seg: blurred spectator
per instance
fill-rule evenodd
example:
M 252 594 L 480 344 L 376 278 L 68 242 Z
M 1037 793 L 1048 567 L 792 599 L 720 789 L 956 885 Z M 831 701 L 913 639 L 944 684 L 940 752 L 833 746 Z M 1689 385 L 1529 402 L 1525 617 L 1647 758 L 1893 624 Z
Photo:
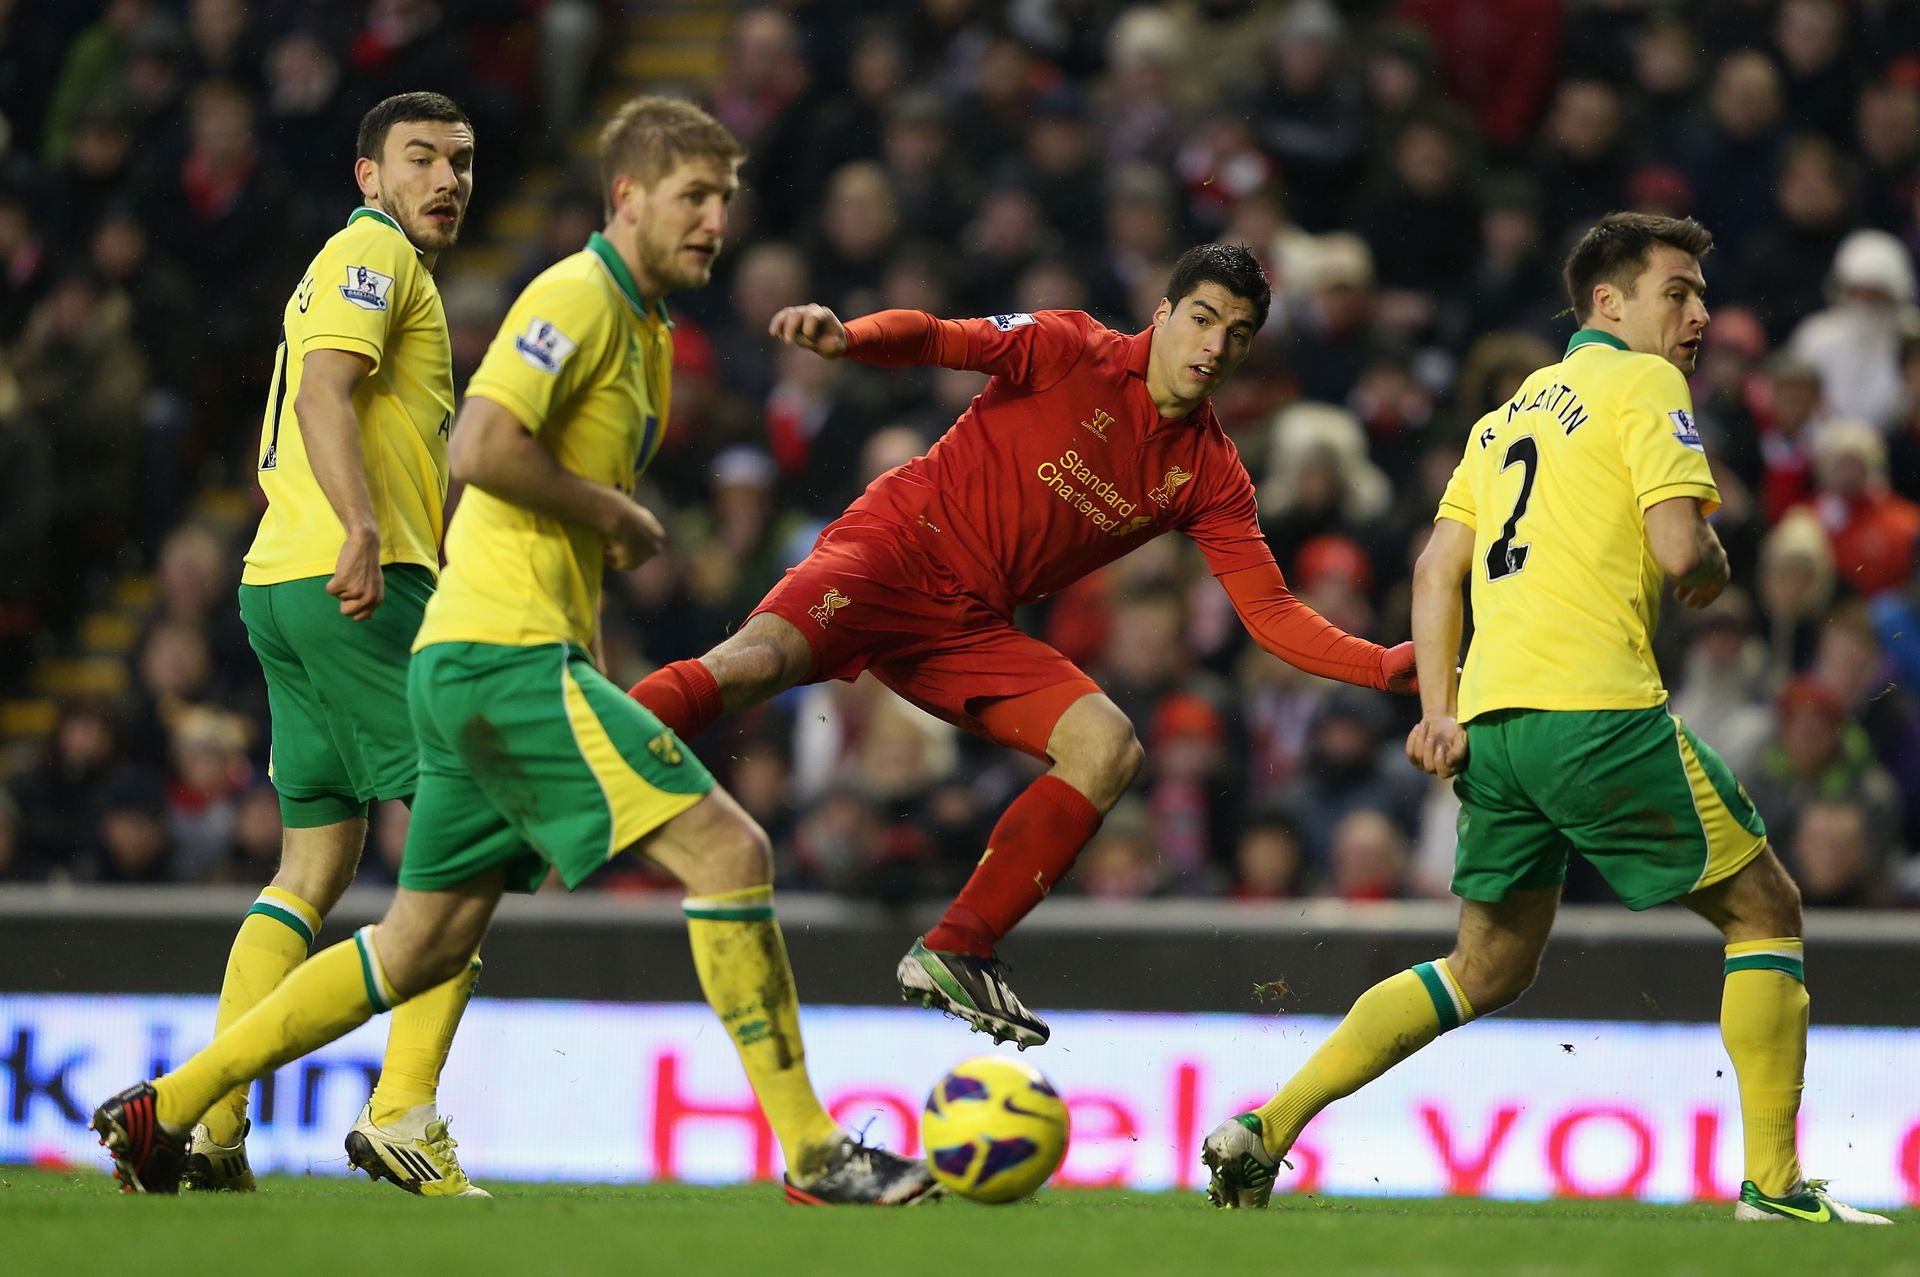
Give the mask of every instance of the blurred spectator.
M 1767 534 L 1760 551 L 1756 592 L 1769 622 L 1767 638 L 1771 665 L 1777 680 L 1811 656 L 1815 626 L 1833 599 L 1835 584 L 1834 560 L 1830 543 L 1817 517 L 1802 508 L 1788 512 Z
M 1920 506 L 1893 492 L 1887 484 L 1885 443 L 1879 432 L 1862 421 L 1833 421 L 1823 429 L 1815 446 L 1816 487 L 1810 505 L 1828 535 L 1840 585 L 1866 598 L 1907 583 L 1913 574 L 1916 540 L 1920 538 Z
M 1313 538 L 1336 534 L 1345 536 L 1365 548 L 1373 539 L 1392 498 L 1391 486 L 1382 472 L 1368 459 L 1366 437 L 1358 421 L 1347 411 L 1322 404 L 1300 403 L 1283 410 L 1273 421 L 1266 476 L 1258 487 L 1264 526 L 1282 572 L 1298 572 L 1300 550 Z
M 600 36 L 604 25 L 599 6 L 592 0 L 548 0 L 539 10 L 540 49 L 539 62 L 539 94 L 549 149 L 557 152 L 567 144 L 570 131 L 583 120 Z
M 311 204 L 347 205 L 352 190 L 347 181 L 350 153 L 358 123 L 339 62 L 332 50 L 313 33 L 297 29 L 274 43 L 266 55 L 263 135 L 278 164 L 289 174 L 295 190 Z M 331 218 L 320 219 L 317 207 L 311 218 L 314 232 L 331 233 Z
M 1776 191 L 1777 218 L 1754 237 L 1743 261 L 1735 264 L 1741 294 L 1750 298 L 1772 341 L 1784 338 L 1798 319 L 1820 308 L 1829 267 L 1851 222 L 1847 177 L 1839 151 L 1822 137 L 1800 136 L 1787 145 Z
M 182 712 L 172 730 L 172 760 L 175 777 L 167 792 L 167 824 L 176 852 L 173 872 L 186 881 L 212 878 L 229 856 L 234 836 L 237 800 L 252 776 L 245 757 L 248 731 L 236 716 L 198 705 Z
M 164 620 L 151 627 L 137 652 L 137 678 L 126 733 L 134 758 L 162 760 L 169 756 L 172 731 L 186 712 L 206 699 L 213 672 L 208 644 L 200 628 L 187 622 Z
M 801 889 L 826 890 L 849 894 L 866 894 L 873 886 L 869 875 L 879 857 L 884 830 L 879 807 L 868 795 L 850 784 L 842 783 L 825 790 L 810 804 L 795 829 L 792 846 L 794 878 L 785 885 Z
M 1920 310 L 1915 307 L 1915 278 L 1911 259 L 1899 240 L 1887 232 L 1868 229 L 1849 233 L 1835 255 L 1831 277 L 1832 305 L 1802 321 L 1791 335 L 1791 350 L 1819 370 L 1825 399 L 1837 415 L 1861 418 L 1884 430 L 1891 428 L 1907 406 L 1899 365 L 1902 338 L 1920 331 Z
M 1813 455 L 1820 430 L 1828 415 L 1819 369 L 1793 353 L 1781 353 L 1768 362 L 1766 373 L 1765 404 L 1759 439 L 1762 508 L 1770 521 L 1777 520 L 1811 493 L 1813 485 Z
M 1185 637 L 1187 610 L 1181 596 L 1163 585 L 1149 589 L 1119 591 L 1111 600 L 1112 619 L 1098 679 L 1107 694 L 1140 730 L 1151 725 L 1154 708 L 1162 698 L 1185 688 L 1193 677 L 1193 655 Z
M 174 870 L 174 849 L 168 830 L 165 788 L 159 776 L 150 769 L 130 765 L 109 776 L 102 790 L 98 816 L 94 876 L 100 882 L 112 884 L 151 884 L 171 880 Z
M 1891 76 L 1868 83 L 1860 89 L 1854 128 L 1854 142 L 1863 163 L 1860 216 L 1867 225 L 1896 232 L 1909 217 L 1916 188 L 1920 186 L 1920 83 Z
M 39 766 L 25 777 L 18 791 L 24 817 L 25 858 L 69 877 L 76 871 L 76 859 L 93 843 L 93 829 L 107 778 L 121 759 L 118 725 L 103 703 L 77 700 L 63 705 Z
M 1858 71 L 1847 56 L 1847 15 L 1839 0 L 1783 0 L 1773 27 L 1773 44 L 1783 70 L 1783 88 L 1791 127 L 1812 130 L 1838 142 L 1847 135 Z
M 1804 675 L 1789 683 L 1779 699 L 1776 741 L 1761 751 L 1757 768 L 1745 783 L 1778 845 L 1793 847 L 1802 815 L 1816 801 L 1843 803 L 1859 808 L 1872 847 L 1891 847 L 1898 828 L 1898 806 L 1894 783 L 1874 757 L 1866 731 L 1847 714 L 1838 697 L 1823 684 Z
M 1539 56 L 1539 50 L 1557 47 L 1563 19 L 1560 4 L 1526 0 L 1401 0 L 1398 11 L 1427 30 L 1438 50 L 1448 92 L 1469 107 L 1489 142 L 1502 149 L 1517 148 L 1525 142 L 1550 94 L 1555 72 L 1552 60 Z
M 1676 159 L 1675 131 L 1668 126 L 1671 122 L 1693 118 L 1698 114 L 1701 77 L 1701 50 L 1694 32 L 1680 16 L 1670 13 L 1653 12 L 1640 29 L 1633 46 L 1634 80 L 1640 96 L 1640 116 L 1647 125 L 1648 143 L 1659 151 L 1662 159 Z
M 1347 901 L 1372 901 L 1392 899 L 1402 894 L 1402 884 L 1407 867 L 1408 839 L 1394 821 L 1380 811 L 1362 808 L 1346 813 L 1333 829 L 1325 894 Z
M 1220 886 L 1219 864 L 1226 859 L 1240 797 L 1229 764 L 1226 720 L 1220 710 L 1199 695 L 1180 691 L 1164 698 L 1156 705 L 1145 738 L 1148 759 L 1142 783 L 1152 840 L 1176 888 L 1183 894 L 1217 894 Z
M 1305 266 L 1304 299 L 1287 356 L 1304 398 L 1326 402 L 1341 402 L 1377 346 L 1372 330 L 1375 305 L 1373 256 L 1364 239 L 1343 231 L 1318 236 Z
M 1869 836 L 1865 811 L 1853 803 L 1818 800 L 1809 802 L 1801 812 L 1785 850 L 1786 863 L 1791 867 L 1804 904 L 1813 907 L 1883 907 L 1891 901 L 1884 857 Z
M 1345 25 L 1329 0 L 1296 0 L 1287 6 L 1274 29 L 1266 76 L 1253 101 L 1253 123 L 1260 142 L 1279 162 L 1289 192 L 1292 215 L 1306 229 L 1317 232 L 1341 226 L 1340 210 L 1355 176 L 1365 136 L 1364 98 L 1347 67 Z
M 1742 485 L 1759 500 L 1765 484 L 1759 437 L 1758 408 L 1765 398 L 1766 382 L 1761 367 L 1769 342 L 1756 314 L 1741 306 L 1731 306 L 1713 310 L 1714 342 L 1704 347 L 1691 383 L 1696 417 L 1711 460 L 1718 460 L 1737 474 Z
M 277 793 L 265 777 L 259 777 L 237 797 L 233 810 L 231 848 L 227 859 L 215 867 L 213 880 L 251 886 L 267 884 L 274 875 L 279 863 L 283 833 Z
M 1601 79 L 1569 78 L 1557 87 L 1543 130 L 1545 143 L 1534 172 L 1544 196 L 1544 222 L 1550 241 L 1557 243 L 1622 204 L 1630 168 L 1619 95 L 1612 85 Z
M 1490 181 L 1482 191 L 1480 219 L 1475 238 L 1478 248 L 1472 260 L 1470 299 L 1450 316 L 1455 348 L 1504 331 L 1558 334 L 1555 317 L 1565 306 L 1553 285 L 1553 267 L 1548 260 L 1548 240 L 1542 224 L 1539 189 L 1530 177 L 1514 174 Z M 1554 351 L 1543 343 L 1549 357 L 1528 367 L 1528 373 L 1552 360 Z M 1465 364 L 1474 362 L 1469 352 Z
M 1169 868 L 1152 838 L 1151 823 L 1138 798 L 1125 797 L 1109 813 L 1079 856 L 1068 879 L 1080 893 L 1095 899 L 1115 901 L 1138 900 L 1164 894 L 1171 881 Z
M 1674 712 L 1703 740 L 1709 742 L 1736 776 L 1747 774 L 1757 755 L 1774 733 L 1774 716 L 1769 702 L 1767 649 L 1752 632 L 1752 607 L 1744 592 L 1732 586 L 1694 620 L 1671 703 Z
M 890 110 L 882 144 L 884 162 L 893 185 L 901 222 L 937 242 L 948 243 L 965 223 L 978 198 L 973 171 L 954 153 L 949 112 L 937 96 L 919 89 L 901 93 Z
M 147 388 L 146 360 L 132 334 L 132 307 L 123 295 L 105 291 L 91 275 L 76 271 L 63 276 L 34 311 L 13 354 L 24 411 L 36 419 L 60 424 L 51 434 L 55 488 L 51 535 L 62 550 L 63 566 L 76 576 L 115 555 L 130 528 L 129 514 L 134 508 L 142 407 Z
M 1864 726 L 1877 758 L 1895 780 L 1904 813 L 1904 839 L 1911 847 L 1920 833 L 1920 715 L 1912 694 L 1902 686 L 1887 656 L 1868 608 L 1851 600 L 1833 608 L 1822 630 L 1807 674 L 1832 692 L 1846 711 Z
M 77 112 L 68 164 L 47 182 L 47 213 L 54 215 L 46 223 L 55 248 L 83 252 L 91 232 L 111 207 L 147 204 L 153 197 L 150 168 L 136 160 L 132 128 L 125 108 L 118 100 L 108 99 L 90 103 Z
M 1176 146 L 1181 110 L 1177 95 L 1188 61 L 1187 39 L 1194 28 L 1182 24 L 1163 7 L 1141 6 L 1128 9 L 1116 19 L 1109 33 L 1108 50 L 1109 76 L 1105 91 L 1098 95 L 1095 122 L 1109 159 L 1115 163 L 1164 161 Z
M 803 186 L 792 193 L 797 201 L 810 202 L 817 199 L 827 176 L 848 163 L 880 159 L 882 136 L 893 104 L 909 83 L 908 51 L 898 31 L 881 21 L 862 25 L 849 56 L 844 89 L 821 104 L 810 123 L 807 147 L 812 168 Z
M 1288 808 L 1297 813 L 1310 864 L 1324 871 L 1330 868 L 1336 829 L 1348 814 L 1362 810 L 1383 813 L 1404 832 L 1414 829 L 1425 784 L 1399 757 L 1398 742 L 1389 739 L 1390 719 L 1377 693 L 1340 685 L 1323 704 L 1311 728 L 1306 766 L 1282 797 Z
M 1778 69 L 1764 53 L 1745 48 L 1727 56 L 1717 67 L 1709 100 L 1709 120 L 1682 152 L 1682 162 L 1689 184 L 1697 196 L 1696 215 L 1711 229 L 1722 252 L 1738 257 L 1772 205 L 1772 191 L 1781 141 L 1782 93 Z
M 1360 215 L 1372 254 L 1383 305 L 1402 317 L 1399 327 L 1424 331 L 1438 308 L 1438 299 L 1459 278 L 1472 272 L 1479 235 L 1479 211 L 1466 177 L 1458 139 L 1436 119 L 1417 116 L 1407 122 L 1392 144 L 1390 173 L 1382 184 L 1361 204 Z
M 1265 901 L 1293 898 L 1301 894 L 1305 857 L 1298 829 L 1290 816 L 1279 809 L 1256 809 L 1241 826 L 1234 845 L 1233 877 L 1226 894 L 1236 900 Z
M 836 170 L 828 181 L 820 221 L 820 241 L 809 257 L 815 298 L 849 317 L 878 310 L 879 288 L 899 230 L 898 209 L 886 170 L 875 162 L 855 162 Z
M 47 112 L 41 156 L 48 169 L 59 169 L 69 161 L 80 114 L 91 104 L 112 97 L 121 85 L 130 41 L 154 9 L 149 0 L 107 0 L 98 21 L 80 34 L 67 49 Z
M 1258 142 L 1248 122 L 1226 114 L 1213 114 L 1198 122 L 1174 155 L 1173 168 L 1185 191 L 1185 215 L 1203 234 L 1216 235 L 1237 201 L 1274 184 L 1278 169 Z

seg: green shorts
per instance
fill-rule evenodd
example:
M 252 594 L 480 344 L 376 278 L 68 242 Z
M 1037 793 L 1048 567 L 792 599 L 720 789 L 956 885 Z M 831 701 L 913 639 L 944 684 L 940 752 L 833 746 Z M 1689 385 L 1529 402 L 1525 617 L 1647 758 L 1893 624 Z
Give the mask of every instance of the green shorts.
M 1664 704 L 1643 709 L 1586 711 L 1499 710 L 1468 723 L 1469 759 L 1454 788 L 1461 801 L 1453 892 L 1467 900 L 1497 903 L 1515 890 L 1554 887 L 1564 881 L 1570 851 L 1577 850 L 1593 864 L 1630 909 L 1645 909 L 1723 880 L 1752 860 L 1766 845 L 1765 825 L 1750 799 L 1715 751 L 1697 739 Z
M 314 827 L 365 815 L 369 799 L 407 798 L 415 791 L 417 748 L 407 710 L 406 686 L 411 647 L 435 582 L 426 567 L 391 563 L 384 568 L 385 596 L 372 618 L 360 623 L 340 615 L 338 599 L 326 593 L 327 576 L 263 585 L 242 585 L 239 590 L 240 613 L 266 679 L 271 717 L 271 778 L 281 798 L 283 822 L 292 827 Z
M 420 750 L 420 777 L 398 882 L 412 890 L 447 890 L 498 866 L 506 869 L 509 890 L 535 891 L 554 867 L 571 890 L 615 855 L 699 801 L 715 784 L 707 769 L 658 719 L 599 673 L 579 646 L 555 644 L 527 647 L 454 642 L 430 644 L 414 656 L 407 694 Z

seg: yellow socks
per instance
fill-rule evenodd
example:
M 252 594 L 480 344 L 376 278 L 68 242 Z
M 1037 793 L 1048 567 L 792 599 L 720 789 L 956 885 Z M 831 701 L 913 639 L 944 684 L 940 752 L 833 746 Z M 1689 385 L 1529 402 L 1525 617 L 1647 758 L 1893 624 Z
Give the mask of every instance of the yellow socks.
M 841 1130 L 818 1100 L 807 1074 L 799 1028 L 797 994 L 782 935 L 774 915 L 770 885 L 710 896 L 688 897 L 683 903 L 696 968 L 704 993 L 732 1039 L 763 1112 L 782 1146 L 791 1180 L 802 1185 L 812 1182 L 822 1170 L 821 1160 L 841 1139 Z
M 1474 1013 L 1442 958 L 1399 973 L 1367 990 L 1311 1057 L 1272 1099 L 1255 1111 L 1261 1121 L 1263 1142 L 1277 1156 L 1283 1156 L 1311 1119 L 1332 1102 L 1350 1094 L 1449 1030 L 1475 1017 Z
M 1797 937 L 1729 943 L 1725 949 L 1725 978 L 1721 1016 L 1723 1041 L 1738 1078 L 1744 1129 L 1746 1175 L 1764 1195 L 1781 1196 L 1801 1180 L 1796 1143 L 1796 1121 L 1802 1093 L 1810 1001 L 1804 982 L 1803 942 Z
M 373 926 L 299 964 L 273 991 L 184 1064 L 155 1082 L 158 1120 L 167 1128 L 182 1135 L 223 1095 L 261 1075 L 345 1035 L 378 1012 L 391 1009 L 396 1000 L 372 945 Z
M 306 959 L 322 921 L 319 910 L 292 893 L 269 885 L 244 917 L 231 949 L 221 990 L 215 1025 L 216 1038 L 279 985 L 288 973 Z M 244 1126 L 249 1086 L 243 1084 L 221 1098 L 203 1117 L 213 1140 L 229 1146 L 237 1141 Z
M 460 975 L 405 1002 L 394 1010 L 382 1071 L 371 1099 L 371 1118 L 376 1125 L 391 1125 L 413 1108 L 434 1104 L 439 1077 L 459 1024 L 479 977 L 482 963 L 476 955 Z

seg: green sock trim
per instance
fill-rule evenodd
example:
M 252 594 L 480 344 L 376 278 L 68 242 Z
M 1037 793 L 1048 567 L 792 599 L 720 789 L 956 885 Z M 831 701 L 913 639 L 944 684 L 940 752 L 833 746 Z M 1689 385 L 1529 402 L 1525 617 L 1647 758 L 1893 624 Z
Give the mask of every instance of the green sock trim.
M 772 904 L 756 906 L 733 906 L 700 904 L 688 902 L 683 904 L 683 911 L 689 919 L 744 922 L 771 920 L 776 916 Z
M 1463 1021 L 1445 979 L 1431 961 L 1414 966 L 1412 970 L 1424 985 L 1437 1015 L 1442 1033 L 1460 1026 Z
M 246 916 L 260 915 L 278 922 L 286 926 L 297 934 L 310 949 L 314 943 L 315 937 L 313 932 L 299 915 L 278 905 L 264 901 L 258 901 L 248 909 Z
M 1771 970 L 1780 972 L 1804 985 L 1804 959 L 1781 954 L 1757 953 L 1727 958 L 1724 965 L 1725 974 L 1730 975 L 1740 971 L 1759 970 Z
M 392 1009 L 392 1005 L 382 996 L 376 976 L 366 933 L 370 928 L 355 932 L 354 940 L 361 967 L 366 993 L 370 1003 L 377 1011 L 384 1012 Z

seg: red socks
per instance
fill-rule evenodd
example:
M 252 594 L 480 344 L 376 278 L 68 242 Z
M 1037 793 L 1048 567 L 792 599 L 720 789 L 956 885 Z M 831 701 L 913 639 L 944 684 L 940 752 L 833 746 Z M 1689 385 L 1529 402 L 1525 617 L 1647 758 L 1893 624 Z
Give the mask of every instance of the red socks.
M 690 740 L 705 731 L 722 713 L 720 690 L 713 676 L 699 660 L 682 660 L 660 668 L 629 690 L 629 694 L 684 740 Z
M 1100 826 L 1103 816 L 1077 789 L 1051 775 L 1042 775 L 1012 802 L 991 833 L 987 852 L 937 926 L 924 937 L 928 949 L 990 957 L 999 939 L 1038 904 L 1071 866 L 1082 848 Z

